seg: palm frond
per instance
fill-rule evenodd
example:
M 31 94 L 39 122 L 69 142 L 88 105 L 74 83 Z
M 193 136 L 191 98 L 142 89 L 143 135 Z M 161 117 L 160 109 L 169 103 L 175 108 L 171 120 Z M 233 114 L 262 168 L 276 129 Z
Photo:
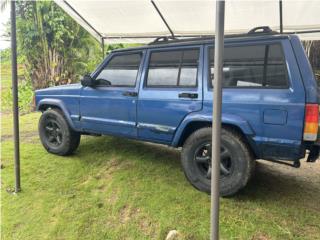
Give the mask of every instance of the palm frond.
M 7 5 L 9 2 L 9 0 L 1 0 L 0 3 L 0 7 L 2 13 L 5 9 L 6 9 Z

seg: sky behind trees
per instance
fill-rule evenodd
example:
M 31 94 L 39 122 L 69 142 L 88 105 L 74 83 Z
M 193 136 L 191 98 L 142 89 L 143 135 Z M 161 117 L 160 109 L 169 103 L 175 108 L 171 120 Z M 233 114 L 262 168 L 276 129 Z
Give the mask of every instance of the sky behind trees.
M 10 15 L 10 9 L 8 5 L 0 15 L 0 50 L 10 47 L 10 43 L 9 39 L 3 37 L 5 36 L 3 36 L 5 33 L 5 24 L 9 21 Z

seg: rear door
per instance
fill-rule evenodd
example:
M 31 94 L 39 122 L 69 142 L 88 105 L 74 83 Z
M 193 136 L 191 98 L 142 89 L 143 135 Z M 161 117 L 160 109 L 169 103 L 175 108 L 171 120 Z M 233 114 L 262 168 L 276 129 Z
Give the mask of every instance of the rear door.
M 138 82 L 141 72 L 143 52 L 139 51 L 140 52 L 118 53 L 112 55 L 97 75 L 95 79 L 100 83 L 94 87 L 84 87 L 82 91 L 80 102 L 81 123 L 82 131 L 108 134 L 121 135 L 129 137 L 137 137 L 136 120 L 136 109 L 138 94 L 139 83 Z
M 201 46 L 188 47 L 153 49 L 148 50 L 147 57 L 144 68 L 145 70 L 142 77 L 143 81 L 140 86 L 140 90 L 138 104 L 138 137 L 146 140 L 163 143 L 170 143 L 177 128 L 182 121 L 189 113 L 201 110 L 202 106 L 202 70 L 203 50 Z

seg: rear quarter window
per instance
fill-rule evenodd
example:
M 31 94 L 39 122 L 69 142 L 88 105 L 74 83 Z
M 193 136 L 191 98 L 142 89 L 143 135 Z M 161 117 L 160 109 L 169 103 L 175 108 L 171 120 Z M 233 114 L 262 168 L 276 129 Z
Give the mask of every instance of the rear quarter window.
M 286 64 L 282 48 L 280 44 L 275 44 L 261 45 L 257 45 L 226 47 L 224 52 L 223 83 L 223 87 L 230 88 L 244 87 L 247 88 L 288 88 L 288 81 Z M 212 87 L 212 81 L 214 77 L 214 53 L 213 48 L 210 48 L 210 54 L 209 58 L 210 64 L 209 70 L 210 76 L 209 86 Z

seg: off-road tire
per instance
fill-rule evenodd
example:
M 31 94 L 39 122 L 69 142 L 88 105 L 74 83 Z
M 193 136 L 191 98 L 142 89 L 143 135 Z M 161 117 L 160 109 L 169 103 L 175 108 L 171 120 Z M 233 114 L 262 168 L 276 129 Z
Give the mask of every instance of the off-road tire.
M 38 129 L 41 142 L 45 149 L 49 152 L 54 154 L 63 156 L 72 154 L 78 147 L 80 143 L 81 134 L 72 130 L 69 125 L 62 112 L 58 109 L 49 109 L 44 111 L 41 116 L 39 120 Z M 46 130 L 47 125 L 49 121 L 53 121 L 56 125 L 60 127 L 59 133 L 61 136 L 61 143 L 54 144 L 49 141 L 48 134 Z
M 254 171 L 255 161 L 249 147 L 241 134 L 231 128 L 221 128 L 221 147 L 225 147 L 231 154 L 230 160 L 233 165 L 232 171 L 230 175 L 220 177 L 220 196 L 225 197 L 234 195 L 246 185 Z M 200 171 L 195 159 L 196 149 L 202 144 L 208 141 L 211 145 L 212 128 L 208 127 L 206 128 L 202 128 L 196 131 L 189 136 L 183 145 L 181 159 L 184 172 L 186 177 L 193 186 L 199 190 L 205 192 L 210 193 L 211 189 L 211 178 L 206 178 Z

